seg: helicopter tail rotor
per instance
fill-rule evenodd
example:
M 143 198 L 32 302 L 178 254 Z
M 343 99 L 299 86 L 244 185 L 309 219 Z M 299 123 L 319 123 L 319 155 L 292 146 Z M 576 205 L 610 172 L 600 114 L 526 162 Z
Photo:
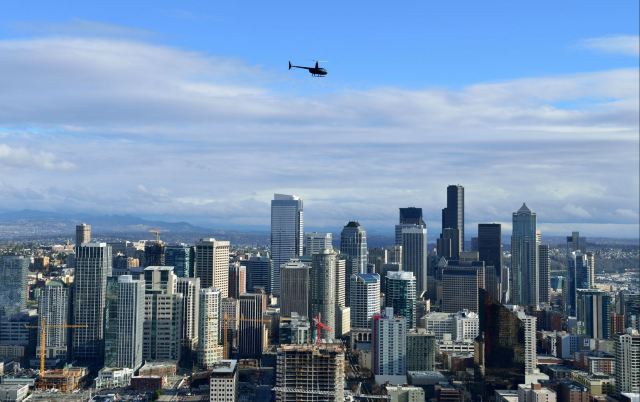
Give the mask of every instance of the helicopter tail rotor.
M 292 67 L 291 62 L 289 61 L 288 65 L 289 71 Z

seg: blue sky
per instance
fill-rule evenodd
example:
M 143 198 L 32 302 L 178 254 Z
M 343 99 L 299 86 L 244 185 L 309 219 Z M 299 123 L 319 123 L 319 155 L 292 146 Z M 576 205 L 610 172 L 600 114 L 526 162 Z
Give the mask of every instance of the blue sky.
M 108 2 L 36 2 L 3 4 L 0 20 L 0 200 L 6 210 L 24 208 L 119 212 L 217 225 L 268 225 L 268 202 L 273 192 L 296 192 L 305 198 L 308 225 L 333 229 L 354 218 L 373 230 L 392 228 L 399 206 L 422 206 L 435 236 L 447 183 L 461 183 L 467 187 L 467 221 L 471 224 L 488 221 L 508 222 L 523 200 L 537 213 L 546 233 L 564 233 L 578 228 L 592 235 L 638 237 L 638 1 L 506 2 L 412 2 L 376 4 L 369 2 L 326 2 L 314 7 L 305 2 Z M 316 58 L 328 61 L 329 77 L 314 80 L 302 71 L 286 71 L 287 60 L 302 64 Z

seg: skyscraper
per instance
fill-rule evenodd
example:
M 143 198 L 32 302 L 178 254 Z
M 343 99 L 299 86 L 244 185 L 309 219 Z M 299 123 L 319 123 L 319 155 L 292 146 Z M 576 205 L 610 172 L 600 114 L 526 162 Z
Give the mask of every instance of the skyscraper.
M 200 305 L 200 278 L 183 278 L 179 277 L 177 280 L 177 293 L 183 294 L 182 315 L 183 322 L 181 332 L 181 343 L 185 351 L 195 352 L 197 348 L 198 340 Z
M 376 314 L 373 318 L 372 332 L 373 346 L 373 370 L 375 375 L 406 375 L 407 331 L 407 319 L 403 316 L 394 316 L 394 308 L 388 307 L 380 314 Z
M 367 272 L 368 253 L 367 246 L 367 239 L 366 232 L 362 226 L 356 221 L 349 221 L 342 229 L 340 243 L 340 252 L 345 258 L 347 262 L 347 277 L 349 277 L 353 274 Z
M 228 297 L 228 281 L 229 253 L 230 245 L 229 241 L 222 241 L 211 238 L 205 238 L 196 243 L 196 253 L 195 276 L 200 278 L 200 284 L 202 289 L 212 287 L 219 289 L 223 298 Z
M 337 254 L 332 250 L 324 250 L 320 253 L 313 255 L 311 274 L 311 284 L 310 313 L 313 318 L 320 313 L 322 322 L 332 328 L 336 327 L 336 266 Z M 333 333 L 324 331 L 322 336 L 331 341 L 335 335 Z
M 351 299 L 351 327 L 355 329 L 370 329 L 372 317 L 380 311 L 380 277 L 378 274 L 364 273 L 351 275 L 350 279 Z
M 538 251 L 538 237 L 536 233 L 536 214 L 532 212 L 524 203 L 521 208 L 513 214 L 513 228 L 511 240 L 511 258 L 512 280 L 510 288 L 511 295 L 511 299 L 514 304 L 523 305 L 537 306 L 539 302 L 539 274 Z
M 144 266 L 165 266 L 165 246 L 164 242 L 157 240 L 159 241 L 147 241 L 144 246 Z
M 458 254 L 464 250 L 464 187 L 460 185 L 449 185 L 447 188 L 447 207 L 442 210 L 442 229 L 444 234 L 444 229 L 448 228 L 459 229 L 459 235 L 458 244 L 454 244 L 454 249 L 459 251 L 454 254 Z
M 177 292 L 177 277 L 173 272 L 173 267 L 163 266 L 151 266 L 144 269 L 145 285 L 145 315 L 143 335 L 143 359 L 151 361 L 171 360 L 175 361 L 179 360 L 181 355 L 181 345 L 183 318 L 182 314 L 184 298 L 182 294 Z
M 620 334 L 615 336 L 615 382 L 617 395 L 624 392 L 637 392 L 640 388 L 640 335 L 637 330 L 629 328 L 625 334 Z
M 550 296 L 550 261 L 549 246 L 540 244 L 538 249 L 539 259 L 539 299 L 540 303 L 550 304 L 551 301 Z
M 164 265 L 170 266 L 174 266 L 174 273 L 180 278 L 193 277 L 194 253 L 193 248 L 185 244 L 180 244 L 176 245 L 167 245 L 164 250 Z
M 484 269 L 480 266 L 458 266 L 450 265 L 442 270 L 442 307 L 440 311 L 448 313 L 455 313 L 466 309 L 475 313 L 479 313 L 479 289 L 484 287 L 483 283 Z
M 298 197 L 294 195 L 274 194 L 274 198 L 271 203 L 271 246 L 272 264 L 271 287 L 272 293 L 276 295 L 280 295 L 280 267 L 292 258 L 296 258 L 302 255 L 303 251 L 304 224 L 303 217 L 303 201 Z
M 610 316 L 611 298 L 607 292 L 595 289 L 577 289 L 577 320 L 583 324 L 584 332 L 589 338 L 602 339 L 609 339 L 611 335 Z
M 133 280 L 131 275 L 122 275 L 108 278 L 105 319 L 105 366 L 113 368 L 129 368 L 136 371 L 143 363 L 143 334 L 145 299 L 144 286 L 143 280 Z
M 281 271 L 281 281 L 280 312 L 284 317 L 291 317 L 292 312 L 295 312 L 302 316 L 309 316 L 310 280 L 310 267 L 306 264 L 298 260 L 291 260 L 284 265 Z
M 332 249 L 332 233 L 309 232 L 305 234 L 304 239 L 304 250 L 303 254 L 308 257 L 310 257 L 314 254 L 318 253 L 325 249 Z
M 492 223 L 490 224 L 478 224 L 478 249 L 480 261 L 484 261 L 486 266 L 494 266 L 496 273 L 499 279 L 502 272 L 502 253 L 501 230 L 501 224 Z
M 219 343 L 219 315 L 221 298 L 221 294 L 218 289 L 210 288 L 200 289 L 198 343 L 198 362 L 200 366 L 206 369 L 212 368 L 215 362 L 223 358 L 223 348 Z
M 428 257 L 427 234 L 427 226 L 419 225 L 414 226 L 403 226 L 401 231 L 402 241 L 402 267 L 403 271 L 412 272 L 416 279 L 416 292 L 419 297 L 427 290 L 427 271 Z
M 587 255 L 580 251 L 576 251 L 569 254 L 570 257 L 567 262 L 567 279 L 563 288 L 563 297 L 565 305 L 565 311 L 570 316 L 576 316 L 577 312 L 577 289 L 590 289 L 593 285 L 592 279 L 594 275 L 593 259 L 589 259 Z
M 28 296 L 28 283 L 27 279 L 29 260 L 22 256 L 0 256 L 0 316 L 3 312 L 7 316 L 17 313 L 26 307 L 26 303 Z
M 408 328 L 414 328 L 416 320 L 415 314 L 416 308 L 416 279 L 412 272 L 402 271 L 388 271 L 386 279 L 385 307 L 392 307 L 395 314 L 406 318 Z
M 272 268 L 272 260 L 265 256 L 252 256 L 247 260 L 242 260 L 240 263 L 246 267 L 246 290 L 252 292 L 257 287 L 264 288 L 267 293 L 271 293 L 271 279 L 270 279 Z
M 91 227 L 89 224 L 83 223 L 82 224 L 76 225 L 76 241 L 75 243 L 76 247 L 79 246 L 84 243 L 88 243 L 91 242 Z
M 459 259 L 460 255 L 459 244 L 460 246 L 460 238 L 461 234 L 459 229 L 455 228 L 444 228 L 440 236 L 437 240 L 437 254 L 439 257 L 443 257 L 447 259 Z
M 67 329 L 62 327 L 64 324 L 68 324 L 69 290 L 65 284 L 59 280 L 49 280 L 45 285 L 40 294 L 38 301 L 38 314 L 40 321 L 44 320 L 47 326 L 46 331 L 45 357 L 49 358 L 66 358 L 68 346 L 67 341 Z M 38 339 L 37 355 L 39 355 L 40 350 L 43 346 L 39 330 Z
M 422 208 L 412 207 L 405 208 L 399 208 L 399 224 L 395 228 L 395 245 L 402 245 L 402 228 L 408 226 L 422 226 L 426 227 L 423 217 Z
M 104 355 L 104 314 L 107 277 L 111 275 L 112 265 L 112 254 L 111 247 L 105 243 L 84 243 L 76 247 L 76 264 L 74 280 L 73 323 L 87 326 L 83 328 L 74 329 L 72 339 L 72 357 L 80 362 L 94 366 L 102 366 Z
M 265 333 L 264 329 L 263 316 L 266 310 L 266 294 L 262 291 L 258 292 L 246 293 L 240 296 L 239 301 L 240 320 L 238 324 L 238 352 L 240 357 L 245 358 L 259 358 L 262 354 L 265 341 L 264 337 Z
M 247 291 L 246 282 L 246 267 L 239 262 L 234 262 L 229 265 L 229 297 L 238 299 L 239 295 Z

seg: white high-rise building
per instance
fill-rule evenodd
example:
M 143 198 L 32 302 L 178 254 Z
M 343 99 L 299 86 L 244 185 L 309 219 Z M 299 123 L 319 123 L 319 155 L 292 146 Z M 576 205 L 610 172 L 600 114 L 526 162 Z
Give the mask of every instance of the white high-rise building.
M 228 297 L 229 261 L 229 256 L 230 242 L 217 240 L 213 238 L 206 238 L 196 242 L 195 263 L 195 276 L 200 278 L 200 285 L 201 289 L 213 287 L 219 289 L 223 298 Z
M 74 282 L 73 323 L 77 325 L 87 325 L 83 328 L 77 328 L 73 330 L 72 345 L 72 352 L 73 358 L 83 363 L 102 367 L 104 356 L 104 314 L 107 277 L 111 275 L 112 267 L 112 254 L 111 247 L 106 243 L 84 243 L 76 248 L 76 264 Z
M 350 287 L 351 291 L 351 327 L 355 329 L 371 329 L 371 318 L 380 312 L 380 278 L 379 274 L 362 273 L 351 275 L 350 279 L 351 283 Z
M 301 256 L 303 252 L 304 224 L 303 219 L 303 202 L 299 197 L 294 195 L 274 194 L 274 198 L 271 203 L 271 246 L 272 264 L 271 287 L 272 293 L 276 295 L 280 295 L 280 274 L 281 266 L 286 263 L 292 258 L 297 258 Z
M 619 394 L 625 392 L 639 392 L 640 388 L 640 335 L 637 330 L 629 328 L 625 334 L 620 334 L 615 336 L 615 376 L 616 392 Z
M 425 315 L 421 320 L 422 325 L 428 332 L 433 333 L 438 341 L 443 340 L 446 334 L 450 334 L 453 341 L 473 341 L 479 334 L 479 317 L 476 313 L 466 310 L 455 313 L 431 312 Z
M 305 234 L 304 241 L 304 255 L 310 257 L 314 254 L 316 254 L 325 249 L 332 249 L 332 233 L 309 232 Z
M 324 250 L 320 253 L 313 255 L 311 274 L 310 319 L 320 314 L 322 322 L 332 328 L 336 328 L 336 272 L 336 260 L 337 254 L 332 250 Z M 332 340 L 335 335 L 331 332 L 323 331 L 322 336 L 328 340 Z
M 66 358 L 67 352 L 67 329 L 61 326 L 68 323 L 68 309 L 69 291 L 66 285 L 60 280 L 51 280 L 46 283 L 40 295 L 38 302 L 38 315 L 40 318 L 39 326 L 44 319 L 46 327 L 46 335 L 45 356 L 48 358 Z M 38 330 L 38 341 L 37 354 L 39 357 L 42 344 L 42 339 Z
M 145 283 L 145 314 L 143 344 L 143 358 L 150 361 L 173 360 L 180 360 L 183 317 L 183 295 L 177 292 L 177 277 L 173 272 L 173 267 L 161 266 L 151 266 L 144 269 Z
M 399 316 L 394 316 L 394 312 L 392 307 L 386 307 L 382 314 L 375 315 L 373 318 L 373 332 L 372 337 L 373 341 L 374 355 L 373 370 L 375 375 L 406 375 L 406 353 L 407 331 L 407 321 L 405 317 Z
M 198 328 L 200 296 L 200 278 L 189 278 L 177 277 L 177 292 L 183 294 L 183 310 L 182 312 L 183 320 L 181 340 L 182 346 L 191 351 L 195 351 L 198 344 Z
M 143 335 L 145 298 L 144 281 L 140 280 L 133 280 L 131 275 L 122 275 L 116 278 L 109 278 L 107 293 L 105 328 L 105 366 L 115 368 L 127 368 L 136 370 L 143 364 Z
M 198 361 L 201 367 L 208 369 L 214 366 L 215 362 L 222 359 L 223 350 L 221 345 L 219 345 L 219 316 L 221 297 L 220 290 L 212 288 L 200 289 L 200 294 L 198 344 Z

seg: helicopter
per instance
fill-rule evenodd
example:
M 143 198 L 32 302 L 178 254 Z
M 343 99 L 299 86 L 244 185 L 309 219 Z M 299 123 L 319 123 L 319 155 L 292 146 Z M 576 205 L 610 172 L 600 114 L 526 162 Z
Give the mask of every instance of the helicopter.
M 327 73 L 326 69 L 319 67 L 319 63 L 317 60 L 315 63 L 315 67 L 311 67 L 292 65 L 290 61 L 289 62 L 289 70 L 292 68 L 296 68 L 305 69 L 309 71 L 314 77 L 323 77 L 327 75 Z

